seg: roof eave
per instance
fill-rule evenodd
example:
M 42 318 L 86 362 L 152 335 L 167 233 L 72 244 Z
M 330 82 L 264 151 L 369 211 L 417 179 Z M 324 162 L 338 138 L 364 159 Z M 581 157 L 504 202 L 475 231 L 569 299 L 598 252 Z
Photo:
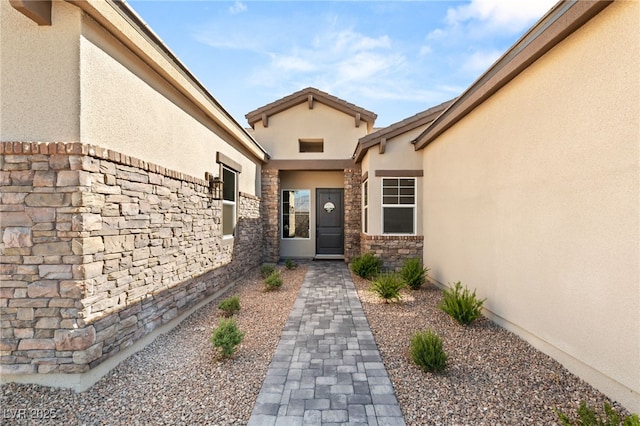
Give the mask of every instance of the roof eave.
M 598 1 L 592 2 L 573 0 L 569 1 L 560 1 L 509 49 L 448 108 L 419 135 L 414 142 L 416 150 L 422 149 L 430 143 L 503 87 L 538 59 L 587 22 L 611 4 L 614 0 Z
M 229 134 L 259 160 L 263 162 L 267 161 L 269 156 L 266 151 L 231 115 L 163 42 L 133 9 L 123 0 L 65 0 L 81 9 L 99 23 L 115 37 L 182 94 L 199 109 Z M 132 30 L 126 29 L 127 23 Z

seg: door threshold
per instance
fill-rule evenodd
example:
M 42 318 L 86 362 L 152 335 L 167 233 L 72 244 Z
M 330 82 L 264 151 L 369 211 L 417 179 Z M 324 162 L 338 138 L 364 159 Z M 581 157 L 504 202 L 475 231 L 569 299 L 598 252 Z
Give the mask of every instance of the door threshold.
M 332 254 L 319 254 L 315 255 L 314 260 L 344 260 L 344 255 Z

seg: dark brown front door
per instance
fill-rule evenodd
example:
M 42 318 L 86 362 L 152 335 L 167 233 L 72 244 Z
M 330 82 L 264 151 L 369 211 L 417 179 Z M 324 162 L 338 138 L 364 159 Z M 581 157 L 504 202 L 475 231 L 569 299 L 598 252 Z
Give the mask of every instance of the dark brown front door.
M 316 191 L 316 254 L 344 255 L 344 224 L 343 201 L 343 189 L 329 188 L 318 188 Z

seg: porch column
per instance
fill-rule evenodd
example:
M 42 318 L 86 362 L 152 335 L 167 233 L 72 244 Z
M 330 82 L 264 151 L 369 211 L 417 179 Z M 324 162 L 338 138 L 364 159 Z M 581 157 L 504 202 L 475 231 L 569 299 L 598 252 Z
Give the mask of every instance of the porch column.
M 349 262 L 354 257 L 360 254 L 361 212 L 361 170 L 359 166 L 355 166 L 354 168 L 344 169 L 344 226 L 345 230 L 344 237 L 344 254 L 345 262 Z
M 262 217 L 264 237 L 265 241 L 264 248 L 264 262 L 277 262 L 280 257 L 280 233 L 279 229 L 280 219 L 280 185 L 279 170 L 262 168 Z

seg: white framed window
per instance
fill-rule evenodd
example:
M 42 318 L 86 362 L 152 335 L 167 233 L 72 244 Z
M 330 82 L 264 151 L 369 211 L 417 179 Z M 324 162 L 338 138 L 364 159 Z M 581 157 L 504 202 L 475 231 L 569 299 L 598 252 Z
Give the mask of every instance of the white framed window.
M 365 180 L 362 185 L 363 215 L 362 219 L 363 229 L 363 233 L 368 233 L 368 216 L 369 194 L 369 184 L 368 180 Z
M 415 234 L 416 228 L 416 178 L 382 178 L 382 210 L 383 234 Z
M 223 238 L 230 238 L 234 236 L 237 218 L 237 172 L 223 165 L 222 166 L 223 194 L 222 218 L 223 230 Z
M 282 239 L 310 239 L 310 212 L 311 202 L 310 197 L 311 191 L 307 189 L 301 190 L 282 190 Z

